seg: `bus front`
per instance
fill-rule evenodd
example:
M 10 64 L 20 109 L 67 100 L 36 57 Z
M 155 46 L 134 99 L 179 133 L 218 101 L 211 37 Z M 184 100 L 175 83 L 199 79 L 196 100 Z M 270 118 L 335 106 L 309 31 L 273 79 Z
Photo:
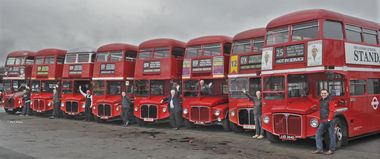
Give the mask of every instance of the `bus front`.
M 8 54 L 5 66 L 5 75 L 3 78 L 3 86 L 4 88 L 2 94 L 3 104 L 5 112 L 12 114 L 22 110 L 24 104 L 22 98 L 22 91 L 26 86 L 31 87 L 29 86 L 31 76 L 32 68 L 34 61 L 34 52 L 28 51 L 16 51 Z
M 183 111 L 184 120 L 186 127 L 191 128 L 194 124 L 203 125 L 222 125 L 225 130 L 229 130 L 228 109 L 228 94 L 227 75 L 229 63 L 229 55 L 231 48 L 232 38 L 224 36 L 205 36 L 207 37 L 202 37 L 191 40 L 187 43 L 185 57 L 183 64 L 182 79 Z
M 147 123 L 155 123 L 168 121 L 169 117 L 169 112 L 167 103 L 160 103 L 164 98 L 169 96 L 171 88 L 176 84 L 180 84 L 183 58 L 185 47 L 185 43 L 172 39 L 154 39 L 143 42 L 139 47 L 138 58 L 136 62 L 135 79 L 135 97 L 134 114 L 139 125 L 143 125 Z
M 95 52 L 91 49 L 74 49 L 76 50 L 71 50 L 67 52 L 64 65 L 62 78 L 61 101 L 61 105 L 60 109 L 65 117 L 75 116 L 83 114 L 85 110 L 85 97 L 78 91 L 81 86 L 82 92 L 86 92 L 87 90 L 91 90 L 91 81 L 93 69 L 93 63 Z
M 37 52 L 35 58 L 35 62 L 33 66 L 32 74 L 31 89 L 31 110 L 38 113 L 44 113 L 53 110 L 53 89 L 56 88 L 59 90 L 61 86 L 61 82 L 63 67 L 66 51 L 58 49 L 45 49 Z
M 130 98 L 133 99 L 133 84 L 134 80 L 135 60 L 137 52 L 137 47 L 132 45 L 119 43 L 113 43 L 111 44 L 104 45 L 99 48 L 96 53 L 96 58 L 94 64 L 94 68 L 92 80 L 92 90 L 93 100 L 92 113 L 96 121 L 119 120 L 121 112 L 121 92 L 125 91 Z
M 261 54 L 264 43 L 265 28 L 258 28 L 241 32 L 234 36 L 233 41 L 232 50 L 232 54 L 230 58 L 230 64 L 228 77 L 229 81 L 229 105 L 228 103 L 229 110 L 229 114 L 230 126 L 233 131 L 238 132 L 243 130 L 251 130 L 255 129 L 254 115 L 253 110 L 253 102 L 248 99 L 246 95 L 242 91 L 244 88 L 250 95 L 255 96 L 257 90 L 261 90 L 261 80 L 260 76 L 261 70 Z

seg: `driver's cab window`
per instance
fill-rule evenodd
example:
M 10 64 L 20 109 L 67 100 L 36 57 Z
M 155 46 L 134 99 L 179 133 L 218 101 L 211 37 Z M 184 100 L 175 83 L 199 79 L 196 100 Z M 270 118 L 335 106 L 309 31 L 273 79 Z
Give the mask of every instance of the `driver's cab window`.
M 150 94 L 151 96 L 155 96 L 164 95 L 164 81 L 160 80 L 151 80 L 150 83 Z
M 308 89 L 307 76 L 305 75 L 289 75 L 288 78 L 288 96 L 289 98 L 296 97 L 304 97 L 308 95 Z
M 251 94 L 255 94 L 257 90 L 258 91 L 261 91 L 261 79 L 259 78 L 251 78 L 249 81 L 249 91 Z
M 319 96 L 321 90 L 326 88 L 331 96 L 343 96 L 344 94 L 344 85 L 343 81 L 339 80 L 326 80 L 322 81 L 319 81 L 317 84 L 317 90 L 316 94 Z

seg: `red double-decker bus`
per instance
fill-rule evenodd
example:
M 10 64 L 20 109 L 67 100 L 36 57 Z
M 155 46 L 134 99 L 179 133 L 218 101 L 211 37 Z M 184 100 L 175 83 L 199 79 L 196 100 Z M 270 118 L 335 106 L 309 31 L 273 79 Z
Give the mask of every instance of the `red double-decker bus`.
M 140 44 L 139 49 L 138 58 L 136 62 L 135 79 L 135 93 L 134 114 L 139 125 L 143 125 L 146 123 L 155 123 L 169 119 L 169 112 L 167 103 L 161 104 L 161 100 L 170 94 L 170 89 L 175 83 L 180 84 L 181 82 L 182 65 L 185 48 L 185 43 L 171 39 L 152 39 L 144 42 Z
M 246 95 L 242 93 L 242 89 L 245 89 L 249 93 L 254 96 L 256 91 L 261 90 L 261 77 L 260 79 L 261 67 L 262 49 L 264 45 L 265 28 L 256 28 L 239 33 L 233 37 L 232 51 L 230 59 L 230 64 L 228 77 L 229 81 L 229 114 L 230 126 L 233 131 L 241 131 L 243 127 L 243 129 L 250 130 L 255 129 L 255 125 L 253 109 L 253 102 L 248 99 Z
M 204 36 L 206 37 L 201 37 L 190 40 L 186 45 L 186 49 L 185 58 L 183 62 L 182 82 L 183 108 L 183 116 L 186 127 L 190 128 L 194 126 L 194 124 L 205 125 L 211 125 L 213 124 L 222 125 L 225 130 L 229 130 L 228 109 L 228 94 L 227 75 L 229 63 L 229 56 L 231 50 L 232 38 L 225 36 Z
M 93 76 L 92 78 L 93 100 L 92 112 L 96 121 L 116 120 L 120 119 L 121 109 L 121 92 L 126 91 L 127 95 L 133 100 L 133 85 L 135 66 L 135 60 L 137 53 L 137 47 L 129 44 L 117 43 L 113 43 L 99 47 L 96 53 L 96 59 L 95 57 Z
M 305 10 L 284 15 L 273 20 L 268 24 L 262 61 L 263 113 L 263 127 L 267 132 L 268 139 L 273 142 L 280 140 L 293 140 L 314 137 L 320 121 L 319 102 L 321 89 L 327 89 L 332 97 L 336 110 L 334 116 L 337 143 L 337 147 L 347 144 L 348 139 L 373 133 L 379 132 L 380 108 L 378 110 L 380 94 L 380 59 L 379 36 L 379 24 L 361 19 L 326 10 Z
M 22 94 L 23 94 L 21 89 L 24 89 L 23 85 L 30 87 L 30 83 L 32 68 L 33 66 L 35 53 L 30 51 L 15 51 L 8 54 L 5 66 L 5 75 L 3 78 L 3 93 L 2 97 L 3 101 L 2 101 L 5 111 L 10 114 L 14 114 L 18 111 L 22 110 L 24 104 L 22 98 Z
M 44 49 L 36 52 L 35 56 L 35 60 L 32 71 L 31 92 L 32 90 L 31 99 L 31 110 L 38 113 L 42 113 L 53 110 L 53 89 L 58 87 L 59 89 L 61 83 L 63 67 L 66 51 L 64 50 L 56 49 L 50 48 L 52 49 Z
M 83 92 L 86 92 L 87 90 L 91 90 L 91 82 L 93 70 L 93 64 L 95 57 L 95 49 L 82 48 L 69 50 L 68 49 L 65 59 L 63 70 L 62 78 L 61 101 L 61 105 L 60 109 L 65 117 L 76 116 L 84 113 L 85 109 L 85 99 L 83 95 L 79 92 L 79 86 L 81 86 Z

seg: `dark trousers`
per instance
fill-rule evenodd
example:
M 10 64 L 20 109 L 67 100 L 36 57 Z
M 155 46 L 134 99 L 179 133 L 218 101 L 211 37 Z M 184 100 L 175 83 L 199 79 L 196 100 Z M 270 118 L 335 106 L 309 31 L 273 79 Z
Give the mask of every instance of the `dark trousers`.
M 123 122 L 124 123 L 128 122 L 132 122 L 133 118 L 133 113 L 130 107 L 122 107 L 121 118 Z
M 182 120 L 181 110 L 180 112 L 172 111 L 170 112 L 170 116 L 169 118 L 172 123 L 174 123 L 176 128 L 180 128 L 180 127 L 182 124 L 183 118 Z
M 259 115 L 255 115 L 254 117 L 255 123 L 255 127 L 256 135 L 264 135 L 264 130 L 262 128 L 262 119 L 261 117 L 263 116 Z
M 90 107 L 91 106 L 85 106 L 85 119 L 89 121 L 93 120 L 92 119 L 92 111 Z
M 321 122 L 317 130 L 316 135 L 315 137 L 317 150 L 323 151 L 323 137 L 324 133 L 326 130 L 327 128 L 329 135 L 330 141 L 329 150 L 335 151 L 336 147 L 336 142 L 335 129 L 335 125 L 333 121 L 329 121 L 331 122 Z
M 52 116 L 54 117 L 58 117 L 59 115 L 59 103 L 54 103 L 53 105 L 53 109 Z
M 30 108 L 30 102 L 26 102 L 28 103 L 24 103 L 24 106 L 22 111 L 22 115 L 24 115 L 29 114 Z

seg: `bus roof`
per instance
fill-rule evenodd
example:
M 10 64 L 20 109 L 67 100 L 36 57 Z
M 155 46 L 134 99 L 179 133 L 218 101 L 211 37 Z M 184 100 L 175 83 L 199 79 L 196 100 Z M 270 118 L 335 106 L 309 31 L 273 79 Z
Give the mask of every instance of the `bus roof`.
M 96 52 L 96 49 L 83 47 L 84 48 L 77 48 L 69 49 L 67 50 L 67 54 L 74 53 L 85 53 L 92 52 Z
M 160 39 L 156 39 L 148 40 L 143 42 L 139 45 L 139 49 L 149 48 L 166 47 L 178 47 L 185 48 L 185 44 L 184 42 L 173 39 L 165 38 L 158 38 Z
M 217 43 L 224 43 L 229 42 L 227 43 L 232 43 L 232 38 L 227 36 L 217 35 L 213 36 L 205 36 L 192 39 L 187 42 L 186 46 L 190 46 L 206 44 Z
M 64 55 L 66 54 L 66 50 L 51 48 L 46 49 L 40 50 L 34 55 L 38 56 L 42 56 L 57 55 Z
M 265 28 L 256 28 L 248 30 L 238 33 L 239 34 L 237 34 L 233 37 L 233 41 L 249 39 L 258 37 L 262 37 L 265 36 L 266 31 Z
M 20 50 L 18 51 L 14 51 L 9 53 L 8 56 L 8 57 L 12 57 L 27 56 L 35 56 L 35 52 L 31 51 L 24 50 Z
M 378 24 L 374 22 L 354 17 L 335 12 L 323 9 L 314 9 L 310 10 L 305 10 L 293 12 L 276 18 L 271 21 L 267 24 L 267 28 L 273 28 L 287 25 L 301 22 L 319 19 L 325 19 L 341 21 L 348 24 L 357 25 L 367 28 L 372 29 L 376 29 L 378 28 Z
M 114 51 L 121 51 L 119 50 L 128 51 L 136 51 L 138 50 L 137 46 L 132 45 L 124 43 L 110 43 L 112 44 L 107 44 L 102 46 L 97 49 L 97 52 L 101 52 Z

